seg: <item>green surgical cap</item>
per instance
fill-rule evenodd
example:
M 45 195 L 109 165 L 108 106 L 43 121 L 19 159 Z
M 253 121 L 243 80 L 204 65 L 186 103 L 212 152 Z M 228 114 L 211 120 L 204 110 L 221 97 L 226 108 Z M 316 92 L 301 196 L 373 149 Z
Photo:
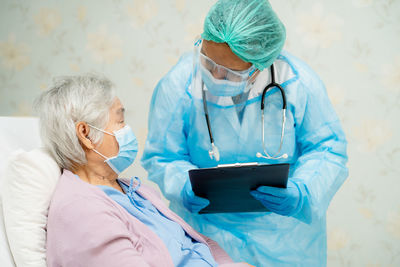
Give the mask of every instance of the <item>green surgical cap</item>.
M 206 17 L 204 24 L 204 32 L 201 34 L 203 39 L 220 43 L 227 43 L 233 52 L 244 61 L 252 63 L 257 69 L 262 70 L 270 66 L 278 56 L 282 49 L 285 41 L 286 36 L 285 27 L 272 9 L 271 6 L 267 0 L 219 0 L 210 10 Z

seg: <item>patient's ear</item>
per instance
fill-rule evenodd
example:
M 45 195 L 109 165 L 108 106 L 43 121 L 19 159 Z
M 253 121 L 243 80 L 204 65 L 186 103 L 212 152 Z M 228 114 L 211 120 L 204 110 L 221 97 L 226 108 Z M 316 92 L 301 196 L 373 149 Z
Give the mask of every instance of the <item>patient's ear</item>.
M 88 124 L 84 122 L 78 122 L 76 125 L 76 134 L 83 148 L 86 149 L 90 150 L 94 148 L 94 146 L 92 142 L 89 138 L 88 136 L 90 131 L 90 128 Z

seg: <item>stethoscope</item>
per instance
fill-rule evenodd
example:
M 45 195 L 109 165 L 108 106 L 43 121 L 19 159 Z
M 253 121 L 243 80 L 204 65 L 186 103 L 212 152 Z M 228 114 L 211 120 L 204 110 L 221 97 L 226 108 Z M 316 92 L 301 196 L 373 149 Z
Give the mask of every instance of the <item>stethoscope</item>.
M 259 158 L 272 159 L 276 159 L 287 158 L 288 156 L 286 153 L 279 156 L 281 150 L 283 145 L 283 141 L 286 119 L 286 96 L 284 91 L 280 84 L 276 83 L 275 78 L 274 65 L 273 67 L 273 63 L 270 68 L 271 74 L 271 81 L 264 89 L 262 93 L 261 104 L 261 109 L 262 133 L 262 142 L 263 150 L 264 154 L 257 152 L 255 156 Z M 272 156 L 266 151 L 265 142 L 264 118 L 265 100 L 265 96 L 268 91 L 276 86 L 280 90 L 283 104 L 282 109 L 282 126 L 281 133 L 279 150 Z M 218 148 L 215 144 L 211 128 L 209 117 L 205 91 L 203 81 L 202 83 L 202 96 L 203 104 L 207 126 L 210 140 L 211 144 L 211 148 L 209 151 L 209 155 L 211 159 L 215 159 L 217 162 L 220 160 L 220 156 Z

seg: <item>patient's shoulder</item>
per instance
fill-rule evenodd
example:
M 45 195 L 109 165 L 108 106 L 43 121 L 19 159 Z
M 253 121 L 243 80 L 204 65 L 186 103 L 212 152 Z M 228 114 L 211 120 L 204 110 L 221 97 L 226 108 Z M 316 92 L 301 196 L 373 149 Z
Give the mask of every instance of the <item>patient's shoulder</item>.
M 117 214 L 120 212 L 120 208 L 100 189 L 96 186 L 87 183 L 83 181 L 77 176 L 71 172 L 64 170 L 64 171 L 59 180 L 51 200 L 48 217 L 48 225 L 54 222 L 68 218 L 76 218 L 83 219 L 94 215 L 95 212 L 98 215 L 103 213 L 106 214 Z

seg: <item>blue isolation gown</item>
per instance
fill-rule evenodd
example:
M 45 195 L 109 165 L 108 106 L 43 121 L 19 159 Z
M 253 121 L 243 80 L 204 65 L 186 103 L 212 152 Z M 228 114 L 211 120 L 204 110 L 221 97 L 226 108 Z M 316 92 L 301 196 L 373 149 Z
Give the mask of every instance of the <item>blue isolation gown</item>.
M 283 51 L 274 64 L 276 72 L 276 81 L 283 86 L 287 99 L 286 124 L 282 152 L 288 154 L 288 158 L 276 160 L 257 158 L 256 153 L 263 152 L 261 134 L 261 114 L 260 105 L 262 89 L 271 81 L 269 67 L 260 73 L 246 98 L 241 102 L 234 102 L 231 97 L 207 97 L 209 116 L 216 146 L 220 149 L 220 164 L 254 162 L 270 164 L 283 163 L 290 163 L 289 179 L 296 179 L 305 185 L 306 195 L 302 209 L 291 217 L 283 216 L 270 212 L 250 213 L 192 214 L 183 206 L 181 193 L 185 183 L 188 179 L 188 170 L 196 168 L 215 167 L 217 163 L 209 157 L 210 143 L 204 113 L 201 91 L 193 80 L 193 53 L 187 53 L 179 61 L 160 81 L 154 91 L 151 103 L 149 118 L 149 130 L 141 165 L 149 172 L 149 179 L 157 183 L 166 197 L 171 201 L 170 208 L 182 217 L 198 231 L 218 242 L 235 261 L 244 261 L 257 266 L 325 266 L 327 258 L 326 213 L 330 201 L 347 177 L 348 171 L 345 165 L 347 161 L 346 147 L 347 143 L 339 120 L 329 100 L 324 85 L 317 75 L 302 61 Z M 267 151 L 272 155 L 279 150 L 282 119 L 282 99 L 279 90 L 275 88 L 266 93 L 265 124 L 265 142 Z

